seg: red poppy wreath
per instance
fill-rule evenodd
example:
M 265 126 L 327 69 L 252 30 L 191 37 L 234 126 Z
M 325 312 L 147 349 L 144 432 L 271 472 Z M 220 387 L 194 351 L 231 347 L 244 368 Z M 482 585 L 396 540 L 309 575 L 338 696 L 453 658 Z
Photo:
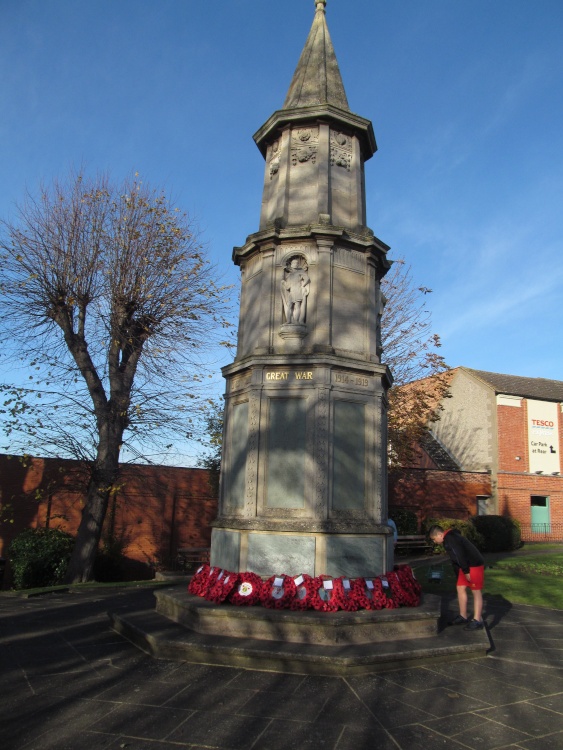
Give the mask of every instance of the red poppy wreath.
M 416 579 L 412 570 L 409 566 L 405 565 L 395 566 L 394 573 L 399 581 L 403 594 L 402 606 L 417 607 L 420 603 L 421 593 L 422 589 L 419 583 Z
M 238 583 L 238 574 L 231 572 L 222 570 L 217 577 L 212 587 L 207 590 L 205 597 L 208 601 L 219 604 L 226 600 L 228 596 Z
M 312 608 L 318 611 L 337 611 L 339 607 L 338 601 L 334 594 L 334 580 L 328 576 L 317 576 L 313 582 L 313 594 L 311 600 L 311 604 Z
M 399 596 L 395 580 L 392 585 L 386 574 L 378 577 L 383 593 L 385 597 L 383 607 L 387 609 L 392 609 L 400 607 L 400 594 Z
M 357 611 L 360 605 L 359 604 L 354 587 L 354 582 L 346 577 L 339 577 L 333 581 L 334 588 L 333 591 L 333 596 L 336 600 L 340 609 L 350 612 Z
M 257 574 L 250 572 L 243 572 L 238 575 L 238 582 L 235 588 L 231 592 L 227 600 L 233 604 L 239 606 L 251 606 L 259 603 L 262 589 L 262 579 Z
M 188 585 L 188 592 L 193 595 L 202 596 L 202 592 L 207 588 L 210 570 L 210 566 L 207 564 L 202 564 L 192 577 Z
M 358 594 L 358 598 L 363 608 L 373 611 L 384 609 L 387 599 L 379 578 L 367 578 L 365 579 L 356 579 L 363 582 L 361 594 Z
M 314 594 L 314 580 L 309 574 L 302 574 L 293 578 L 295 586 L 295 593 L 290 605 L 290 609 L 294 611 L 303 611 L 308 609 L 312 606 L 311 601 Z
M 293 578 L 282 573 L 280 576 L 273 576 L 263 583 L 260 599 L 263 606 L 272 609 L 284 609 L 289 607 L 296 593 L 296 587 Z
M 201 572 L 201 577 L 197 583 L 197 595 L 205 598 L 208 591 L 210 591 L 214 585 L 221 571 L 221 569 L 217 567 L 204 566 L 204 568 Z

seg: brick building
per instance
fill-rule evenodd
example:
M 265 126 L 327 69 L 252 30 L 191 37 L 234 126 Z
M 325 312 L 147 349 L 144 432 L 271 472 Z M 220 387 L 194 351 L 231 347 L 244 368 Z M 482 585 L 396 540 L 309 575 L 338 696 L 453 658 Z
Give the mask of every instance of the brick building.
M 422 515 L 451 515 L 500 514 L 516 518 L 521 524 L 525 540 L 563 539 L 563 481 L 560 455 L 563 444 L 563 381 L 505 375 L 458 367 L 451 374 L 449 397 L 442 400 L 440 420 L 431 425 L 414 468 L 400 471 L 397 478 L 391 478 L 391 505 L 414 508 Z

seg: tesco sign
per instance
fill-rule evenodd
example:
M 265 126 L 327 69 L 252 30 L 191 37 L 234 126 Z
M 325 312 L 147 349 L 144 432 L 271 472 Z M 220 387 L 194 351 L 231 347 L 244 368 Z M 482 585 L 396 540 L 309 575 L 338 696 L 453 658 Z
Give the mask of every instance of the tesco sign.
M 537 426 L 548 427 L 553 428 L 554 426 L 554 422 L 549 420 L 543 420 L 531 419 L 532 425 Z

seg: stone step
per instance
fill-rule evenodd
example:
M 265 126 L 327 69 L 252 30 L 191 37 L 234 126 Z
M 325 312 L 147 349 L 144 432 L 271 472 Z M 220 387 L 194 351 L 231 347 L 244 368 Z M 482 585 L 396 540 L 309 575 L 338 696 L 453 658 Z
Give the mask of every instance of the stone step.
M 245 637 L 197 633 L 154 609 L 146 610 L 108 613 L 113 628 L 145 652 L 157 658 L 259 670 L 304 674 L 335 675 L 353 675 L 410 666 L 417 666 L 438 660 L 451 660 L 485 656 L 490 645 L 486 630 L 470 632 L 458 627 L 448 627 L 432 635 L 413 638 L 392 638 L 379 642 L 323 644 L 292 642 Z M 327 618 L 343 613 L 321 613 Z M 273 611 L 261 609 L 269 615 Z

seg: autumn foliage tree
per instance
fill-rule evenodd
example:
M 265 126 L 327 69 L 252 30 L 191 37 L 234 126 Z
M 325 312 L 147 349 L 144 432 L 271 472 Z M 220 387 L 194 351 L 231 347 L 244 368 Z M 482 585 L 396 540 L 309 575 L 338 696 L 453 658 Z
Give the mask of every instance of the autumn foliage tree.
M 383 360 L 391 369 L 395 381 L 388 394 L 389 400 L 388 418 L 389 446 L 389 464 L 406 466 L 412 463 L 415 448 L 421 441 L 429 425 L 440 418 L 440 404 L 447 395 L 449 387 L 449 369 L 440 352 L 441 343 L 439 336 L 432 331 L 431 314 L 426 305 L 427 295 L 432 292 L 429 288 L 416 285 L 412 277 L 411 268 L 401 259 L 394 261 L 390 270 L 381 282 L 386 301 L 381 323 L 382 331 Z
M 202 354 L 221 338 L 226 323 L 225 289 L 217 286 L 215 272 L 189 218 L 171 205 L 165 194 L 132 177 L 117 185 L 104 176 L 91 178 L 79 173 L 42 188 L 38 197 L 28 195 L 18 209 L 15 221 L 3 222 L 0 274 L 0 310 L 2 345 L 16 372 L 18 364 L 27 370 L 26 381 L 3 385 L 5 429 L 14 438 L 23 434 L 30 447 L 49 449 L 89 461 L 90 471 L 82 518 L 67 574 L 67 581 L 90 580 L 110 495 L 118 488 L 120 454 L 126 440 L 132 455 L 142 455 L 143 449 L 189 433 L 199 384 L 204 376 Z

